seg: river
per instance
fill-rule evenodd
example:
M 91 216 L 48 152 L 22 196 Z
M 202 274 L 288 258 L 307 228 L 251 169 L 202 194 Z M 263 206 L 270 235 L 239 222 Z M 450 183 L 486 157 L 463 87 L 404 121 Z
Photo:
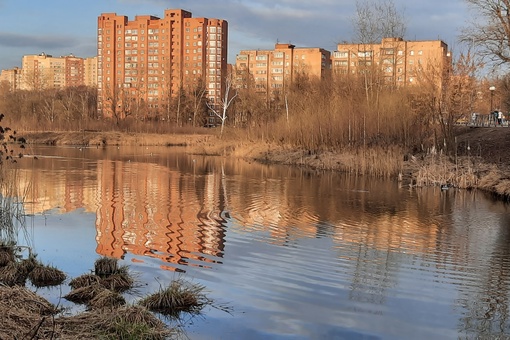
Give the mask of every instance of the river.
M 132 302 L 179 277 L 205 286 L 207 295 L 215 302 L 198 317 L 185 317 L 182 321 L 185 337 L 192 339 L 419 339 L 510 338 L 509 308 L 510 276 L 510 206 L 478 192 L 400 187 L 398 183 L 326 172 L 312 172 L 298 168 L 263 165 L 238 159 L 187 154 L 179 147 L 136 147 L 80 148 L 60 147 L 31 147 L 24 158 L 17 163 L 25 198 L 28 232 L 24 242 L 33 247 L 40 260 L 60 268 L 71 278 L 90 272 L 96 259 L 102 256 L 114 256 L 129 266 L 143 285 L 127 298 Z M 66 284 L 59 288 L 40 291 L 52 302 L 67 306 L 72 305 L 59 297 L 70 291 Z

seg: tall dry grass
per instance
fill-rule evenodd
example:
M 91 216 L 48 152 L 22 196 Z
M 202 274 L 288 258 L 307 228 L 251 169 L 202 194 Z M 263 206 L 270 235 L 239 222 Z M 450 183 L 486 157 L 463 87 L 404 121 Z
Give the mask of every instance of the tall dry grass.
M 350 153 L 355 156 L 349 169 L 358 173 L 396 174 L 405 153 L 428 149 L 434 144 L 440 131 L 433 123 L 426 109 L 433 103 L 435 93 L 409 87 L 383 86 L 385 80 L 378 75 L 371 76 L 368 83 L 361 75 L 344 75 L 320 80 L 311 76 L 299 75 L 291 86 L 272 96 L 263 96 L 248 89 L 239 89 L 235 102 L 229 109 L 224 138 L 242 142 L 277 143 L 298 150 L 303 150 L 313 154 L 327 151 Z M 121 120 L 107 119 L 98 116 L 94 107 L 96 99 L 94 89 L 68 89 L 77 93 L 73 97 L 65 91 L 61 94 L 23 91 L 0 96 L 0 108 L 17 112 L 16 118 L 22 124 L 21 129 L 55 131 L 80 130 L 121 131 L 132 133 L 190 134 L 218 134 L 217 130 L 195 126 L 186 120 L 170 120 L 165 118 L 168 112 L 156 112 L 148 119 L 142 115 L 131 115 Z M 49 112 L 46 103 L 50 98 L 55 104 L 55 111 Z M 180 107 L 182 117 L 188 117 L 193 113 L 184 107 Z M 64 100 L 75 99 L 71 106 L 65 105 Z M 81 100 L 85 97 L 91 100 L 85 103 Z M 205 116 L 197 121 L 204 121 Z
M 27 188 L 23 188 L 19 185 L 20 181 L 19 174 L 15 167 L 10 164 L 4 163 L 0 165 L 0 245 L 9 246 L 15 246 L 13 245 L 32 247 L 33 245 L 33 239 L 26 222 L 26 216 L 24 208 L 24 200 Z
M 258 125 L 247 128 L 248 136 L 254 139 L 264 139 L 315 152 L 326 151 L 343 151 L 347 148 L 355 150 L 357 156 L 370 156 L 363 161 L 368 163 L 376 152 L 387 147 L 400 147 L 403 152 L 432 147 L 434 132 L 426 122 L 425 115 L 413 107 L 413 93 L 408 89 L 385 88 L 380 86 L 375 90 L 370 90 L 369 97 L 361 79 L 353 78 L 347 80 L 337 79 L 318 81 L 311 79 L 302 81 L 310 82 L 305 86 L 291 88 L 287 96 L 287 106 L 281 107 L 274 120 L 265 120 L 263 126 Z M 357 152 L 359 149 L 374 149 L 368 153 Z M 357 167 L 364 167 L 361 163 Z

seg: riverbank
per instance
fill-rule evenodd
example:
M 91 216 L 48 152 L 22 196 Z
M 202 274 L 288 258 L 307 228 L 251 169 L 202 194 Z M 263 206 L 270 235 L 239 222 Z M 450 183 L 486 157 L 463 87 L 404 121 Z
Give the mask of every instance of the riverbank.
M 474 128 L 460 127 L 457 131 L 457 156 L 453 159 L 437 153 L 410 155 L 397 147 L 379 147 L 364 151 L 324 152 L 313 152 L 309 150 L 297 150 L 281 144 L 247 141 L 240 138 L 221 138 L 213 134 L 140 134 L 116 132 L 85 131 L 75 132 L 26 132 L 22 134 L 29 144 L 92 146 L 116 146 L 129 145 L 152 146 L 181 146 L 186 148 L 187 152 L 194 154 L 237 157 L 265 163 L 283 164 L 304 167 L 314 171 L 337 171 L 395 178 L 401 181 L 403 185 L 418 186 L 446 186 L 467 189 L 479 189 L 506 199 L 510 198 L 510 148 L 504 146 L 510 141 L 510 136 L 504 128 Z

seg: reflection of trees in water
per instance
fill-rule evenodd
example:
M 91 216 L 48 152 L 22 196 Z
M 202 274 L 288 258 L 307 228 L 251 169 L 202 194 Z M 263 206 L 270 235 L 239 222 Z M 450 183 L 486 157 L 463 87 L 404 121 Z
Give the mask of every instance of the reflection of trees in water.
M 397 286 L 397 280 L 395 272 L 392 268 L 398 260 L 390 250 L 384 251 L 368 248 L 366 243 L 360 243 L 358 246 L 358 252 L 356 255 L 356 262 L 352 276 L 352 281 L 349 294 L 349 299 L 360 302 L 369 303 L 373 305 L 380 305 L 385 303 L 388 289 Z
M 469 336 L 474 335 L 478 338 L 503 339 L 508 337 L 510 333 L 509 313 L 510 271 L 510 217 L 506 214 L 501 219 L 495 244 L 493 249 L 487 248 L 483 248 L 489 259 L 487 265 L 481 266 L 477 263 L 480 259 L 474 258 L 470 260 L 476 262 L 470 265 L 475 267 L 477 272 L 476 277 L 479 281 L 476 285 L 477 292 L 474 295 L 470 289 L 460 298 L 459 303 L 464 309 L 464 317 L 460 319 L 459 329 L 459 333 Z

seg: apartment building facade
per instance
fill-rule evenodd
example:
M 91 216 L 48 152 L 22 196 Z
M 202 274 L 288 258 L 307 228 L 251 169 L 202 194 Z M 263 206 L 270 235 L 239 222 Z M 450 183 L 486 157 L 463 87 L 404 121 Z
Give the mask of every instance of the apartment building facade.
M 98 18 L 98 59 L 97 63 L 98 75 L 98 112 L 107 117 L 115 116 L 122 118 L 130 114 L 134 105 L 145 108 L 146 114 L 150 117 L 165 117 L 165 112 L 170 111 L 170 102 L 180 91 L 190 89 L 196 86 L 204 86 L 207 90 L 207 100 L 213 105 L 220 103 L 224 90 L 227 71 L 227 57 L 228 23 L 223 19 L 193 18 L 192 13 L 181 9 L 166 9 L 162 18 L 148 15 L 140 15 L 130 22 L 127 17 L 113 13 L 103 13 Z
M 18 75 L 16 77 L 10 76 L 9 81 L 13 89 L 30 90 L 42 90 L 86 85 L 89 86 L 97 86 L 97 70 L 90 67 L 86 69 L 85 64 L 96 58 L 85 58 L 77 57 L 71 54 L 66 56 L 54 57 L 46 53 L 42 53 L 37 55 L 26 55 L 22 57 L 22 69 L 4 70 L 1 73 Z
M 276 43 L 274 50 L 243 50 L 236 57 L 236 83 L 237 87 L 253 87 L 256 92 L 267 97 L 268 101 L 283 91 L 286 87 L 290 86 L 299 75 L 313 76 L 322 79 L 326 77 L 330 74 L 331 64 L 331 53 L 325 49 L 319 48 L 311 48 L 297 47 L 291 44 L 286 44 Z
M 97 87 L 98 83 L 97 81 L 97 77 L 98 73 L 97 72 L 97 56 L 94 57 L 84 58 L 84 85 L 86 86 L 93 87 Z
M 0 73 L 0 83 L 5 83 L 9 87 L 9 91 L 13 91 L 20 88 L 22 71 L 20 68 L 16 67 L 15 68 L 6 70 L 2 70 Z
M 354 76 L 369 73 L 378 75 L 388 85 L 403 86 L 419 84 L 420 78 L 427 77 L 441 78 L 444 70 L 451 67 L 451 55 L 446 43 L 440 40 L 416 41 L 407 41 L 400 38 L 383 38 L 380 44 L 338 44 L 337 51 L 332 52 L 332 66 L 333 74 Z M 440 82 L 440 78 L 435 80 Z
M 43 90 L 53 88 L 63 88 L 65 85 L 65 58 L 53 57 L 54 56 L 44 53 L 36 55 L 26 55 L 22 57 L 22 75 L 21 90 Z

